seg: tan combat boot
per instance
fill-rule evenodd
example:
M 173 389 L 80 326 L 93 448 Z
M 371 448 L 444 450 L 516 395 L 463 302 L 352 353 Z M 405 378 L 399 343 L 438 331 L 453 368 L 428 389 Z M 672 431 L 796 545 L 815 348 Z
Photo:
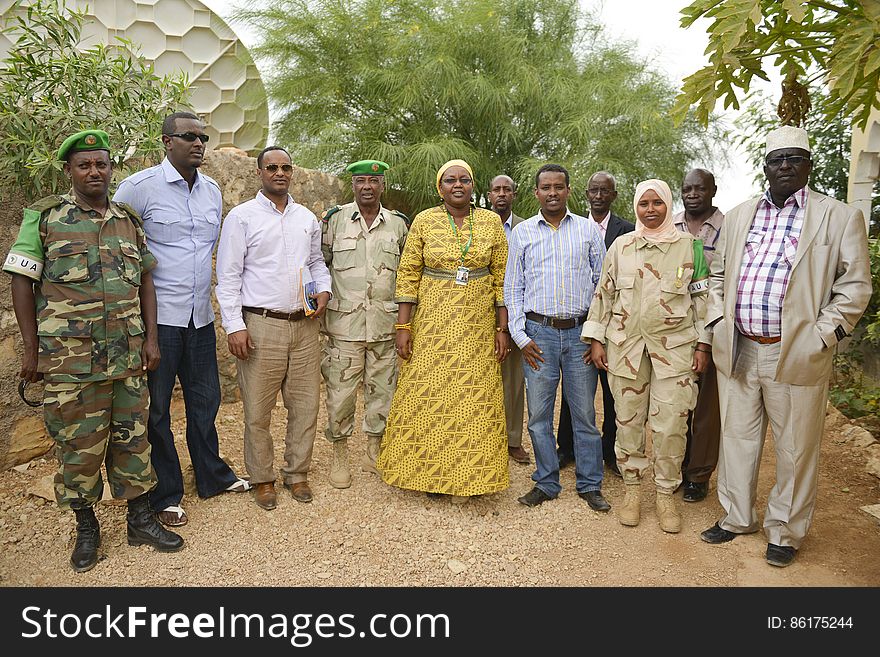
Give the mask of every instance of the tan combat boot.
M 350 487 L 351 483 L 351 476 L 349 468 L 347 442 L 344 438 L 343 440 L 338 440 L 333 443 L 333 459 L 329 477 L 331 485 L 339 489 L 344 489 Z
M 627 483 L 625 489 L 625 497 L 623 505 L 619 509 L 617 513 L 619 521 L 622 525 L 629 526 L 638 526 L 640 519 L 640 481 L 633 483 Z
M 678 533 L 681 529 L 681 517 L 672 494 L 658 491 L 656 497 L 656 507 L 658 519 L 660 527 L 664 532 L 671 533 Z
M 367 436 L 367 443 L 365 452 L 362 458 L 362 469 L 367 472 L 371 472 L 378 475 L 380 474 L 376 466 L 377 459 L 379 454 L 381 442 L 381 436 Z

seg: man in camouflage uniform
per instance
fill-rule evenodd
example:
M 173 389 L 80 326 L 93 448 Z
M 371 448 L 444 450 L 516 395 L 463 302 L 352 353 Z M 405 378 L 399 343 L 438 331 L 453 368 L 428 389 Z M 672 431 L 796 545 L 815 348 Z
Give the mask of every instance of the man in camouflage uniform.
M 128 500 L 128 544 L 148 544 L 160 551 L 177 551 L 183 548 L 183 539 L 159 525 L 149 505 L 147 494 L 156 484 L 145 427 L 148 396 L 144 373 L 157 367 L 160 357 L 156 335 L 156 298 L 150 272 L 157 262 L 146 246 L 141 220 L 129 207 L 109 201 L 107 194 L 112 171 L 107 133 L 93 129 L 70 136 L 57 152 L 74 189 L 71 195 L 46 197 L 25 210 L 20 233 L 2 269 L 12 274 L 13 303 L 25 349 L 20 376 L 29 383 L 45 377 L 44 417 L 47 430 L 56 442 L 59 466 L 54 482 L 57 503 L 76 512 L 77 536 L 70 562 L 75 572 L 89 571 L 97 562 L 101 536 L 93 507 L 102 497 L 101 463 L 105 463 L 112 496 Z
M 384 208 L 380 201 L 384 186 L 384 173 L 388 165 L 379 161 L 366 160 L 349 165 L 355 202 L 331 208 L 322 219 L 322 250 L 332 278 L 332 296 L 328 304 L 324 328 L 327 335 L 322 371 L 326 386 L 328 423 L 325 435 L 333 444 L 334 454 L 329 480 L 335 488 L 348 488 L 351 483 L 346 440 L 353 434 L 357 389 L 363 381 L 365 413 L 363 428 L 368 444 L 361 464 L 365 470 L 378 474 L 376 462 L 396 381 L 396 357 L 394 343 L 397 306 L 393 301 L 398 265 L 408 228 L 408 218 L 401 213 Z

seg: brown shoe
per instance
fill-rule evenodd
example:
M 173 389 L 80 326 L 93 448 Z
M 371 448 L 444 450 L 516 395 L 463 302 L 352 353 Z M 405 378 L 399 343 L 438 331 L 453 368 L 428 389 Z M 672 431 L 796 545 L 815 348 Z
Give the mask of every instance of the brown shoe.
M 511 459 L 518 463 L 523 464 L 530 464 L 530 457 L 528 453 L 520 446 L 516 447 L 508 447 L 508 453 Z
M 259 483 L 254 486 L 255 492 L 255 501 L 257 505 L 265 510 L 271 510 L 276 508 L 277 501 L 274 486 L 274 482 L 266 482 L 262 483 Z
M 307 503 L 313 500 L 312 492 L 309 486 L 308 482 L 298 482 L 291 484 L 285 484 L 290 490 L 292 498 L 297 501 L 303 503 Z

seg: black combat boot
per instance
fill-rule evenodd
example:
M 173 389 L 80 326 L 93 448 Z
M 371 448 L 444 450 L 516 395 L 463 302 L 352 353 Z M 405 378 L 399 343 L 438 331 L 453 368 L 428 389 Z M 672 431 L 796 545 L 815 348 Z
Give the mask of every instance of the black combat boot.
M 98 560 L 98 549 L 100 545 L 100 531 L 98 521 L 91 506 L 82 506 L 78 508 L 72 507 L 77 521 L 75 546 L 70 558 L 71 567 L 77 572 L 85 572 L 91 570 L 96 564 Z
M 150 506 L 148 496 L 145 494 L 128 501 L 127 528 L 128 543 L 133 546 L 148 545 L 161 552 L 175 552 L 181 550 L 184 546 L 184 541 L 181 536 L 164 528 L 158 521 L 153 510 Z

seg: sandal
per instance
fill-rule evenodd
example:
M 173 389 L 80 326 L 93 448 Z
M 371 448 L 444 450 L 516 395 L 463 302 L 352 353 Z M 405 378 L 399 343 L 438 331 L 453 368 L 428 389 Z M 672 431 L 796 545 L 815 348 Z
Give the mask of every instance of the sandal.
M 186 525 L 188 521 L 186 514 L 181 506 L 170 506 L 157 513 L 157 519 L 164 525 L 174 527 Z
M 235 482 L 225 489 L 225 491 L 230 492 L 244 492 L 248 491 L 252 489 L 250 482 L 244 479 L 238 478 L 236 482 Z

